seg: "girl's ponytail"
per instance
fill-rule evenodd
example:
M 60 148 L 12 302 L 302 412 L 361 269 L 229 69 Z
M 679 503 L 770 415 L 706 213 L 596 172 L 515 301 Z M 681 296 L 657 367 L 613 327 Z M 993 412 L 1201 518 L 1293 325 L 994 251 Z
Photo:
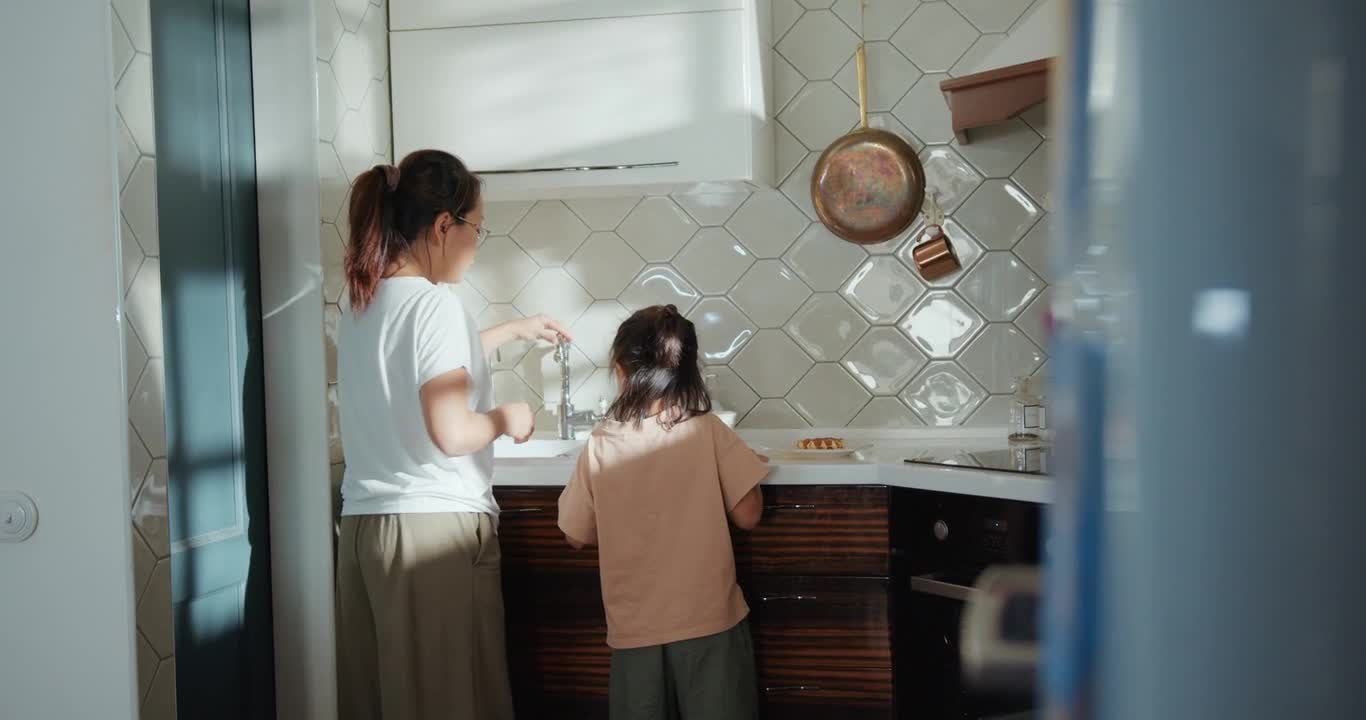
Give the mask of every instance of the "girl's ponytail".
M 348 212 L 350 227 L 345 263 L 346 284 L 353 312 L 359 313 L 370 303 L 387 268 L 395 261 L 404 244 L 398 240 L 394 222 L 393 198 L 399 181 L 399 170 L 392 166 L 376 166 L 358 177 L 353 184 Z

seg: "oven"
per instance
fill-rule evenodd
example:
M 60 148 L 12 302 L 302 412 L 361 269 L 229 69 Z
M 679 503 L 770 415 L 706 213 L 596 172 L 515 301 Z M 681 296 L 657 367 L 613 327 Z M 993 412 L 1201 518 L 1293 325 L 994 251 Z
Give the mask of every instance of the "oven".
M 1009 692 L 983 690 L 966 681 L 963 671 L 962 626 L 974 585 L 989 566 L 1037 566 L 1039 562 L 1040 506 L 1030 503 L 915 490 L 916 496 L 906 506 L 911 516 L 908 544 L 909 591 L 900 607 L 898 620 L 907 631 L 907 650 L 910 660 L 906 684 L 909 702 L 902 717 L 941 720 L 983 720 L 1027 715 L 1034 704 L 1032 684 L 1026 683 L 1030 690 Z M 1008 611 L 1032 629 L 1037 608 L 1013 602 Z

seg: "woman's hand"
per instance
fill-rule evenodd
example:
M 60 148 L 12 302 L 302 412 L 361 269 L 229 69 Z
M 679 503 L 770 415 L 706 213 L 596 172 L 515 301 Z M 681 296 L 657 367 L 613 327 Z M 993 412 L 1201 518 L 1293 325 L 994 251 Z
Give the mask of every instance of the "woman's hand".
M 573 339 L 568 330 L 555 320 L 544 314 L 537 314 L 513 322 L 517 339 L 528 341 L 544 340 L 553 344 L 558 342 L 560 336 L 571 343 Z
M 520 444 L 528 441 L 534 432 L 535 414 L 527 403 L 511 403 L 499 407 L 498 410 L 501 417 L 501 431 L 512 438 L 516 444 Z

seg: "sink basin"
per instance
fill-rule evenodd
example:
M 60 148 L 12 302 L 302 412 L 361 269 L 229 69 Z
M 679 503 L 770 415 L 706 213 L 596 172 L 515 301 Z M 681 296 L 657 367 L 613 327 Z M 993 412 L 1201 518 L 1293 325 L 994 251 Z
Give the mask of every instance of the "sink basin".
M 494 453 L 496 458 L 548 458 L 567 457 L 576 454 L 586 441 L 588 435 L 582 434 L 576 440 L 562 440 L 554 433 L 542 434 L 538 433 L 525 443 L 517 444 L 507 437 L 502 437 L 494 442 Z

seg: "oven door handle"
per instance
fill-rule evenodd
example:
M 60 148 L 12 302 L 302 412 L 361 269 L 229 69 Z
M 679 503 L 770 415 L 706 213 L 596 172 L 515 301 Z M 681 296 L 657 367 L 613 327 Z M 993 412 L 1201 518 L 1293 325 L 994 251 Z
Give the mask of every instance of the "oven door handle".
M 923 575 L 910 577 L 910 586 L 912 591 L 965 602 L 971 598 L 974 591 L 972 587 L 939 580 L 930 575 Z

